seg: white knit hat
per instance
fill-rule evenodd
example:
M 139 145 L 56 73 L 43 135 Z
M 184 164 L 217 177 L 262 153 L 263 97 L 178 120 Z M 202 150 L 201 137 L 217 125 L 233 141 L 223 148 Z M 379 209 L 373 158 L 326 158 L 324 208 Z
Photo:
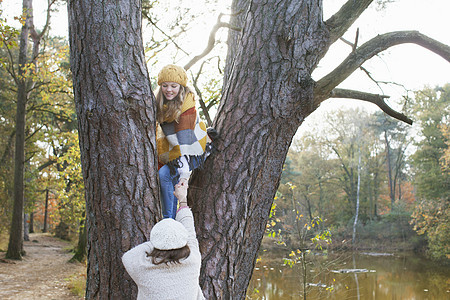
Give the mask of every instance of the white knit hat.
M 184 226 L 179 222 L 171 218 L 167 218 L 162 220 L 155 224 L 151 231 L 150 236 L 150 241 L 156 249 L 163 250 L 169 250 L 178 249 L 183 247 L 187 245 L 188 236 L 188 232 Z

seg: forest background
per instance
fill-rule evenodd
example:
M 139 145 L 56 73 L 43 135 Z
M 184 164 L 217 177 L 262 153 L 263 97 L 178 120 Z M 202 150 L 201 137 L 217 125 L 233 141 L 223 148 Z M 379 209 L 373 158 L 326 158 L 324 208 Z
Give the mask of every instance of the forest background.
M 396 121 L 371 106 L 352 100 L 329 100 L 310 116 L 299 130 L 286 160 L 284 173 L 268 227 L 271 238 L 285 242 L 288 248 L 295 245 L 292 234 L 298 220 L 310 224 L 319 217 L 322 221 L 320 227 L 330 232 L 336 247 L 350 247 L 357 203 L 360 202 L 355 247 L 382 250 L 423 250 L 429 257 L 448 262 L 450 227 L 448 159 L 450 87 L 447 83 L 450 72 L 449 64 L 441 58 L 416 46 L 403 45 L 392 49 L 374 58 L 340 86 L 357 83 L 364 91 L 390 94 L 390 104 L 413 119 L 413 126 Z M 83 259 L 85 252 L 83 220 L 85 216 L 84 193 L 69 63 L 69 51 L 66 33 L 65 5 L 57 2 L 52 4 L 50 27 L 42 37 L 38 54 L 24 74 L 30 80 L 26 127 L 25 212 L 26 231 L 50 231 L 65 239 L 80 240 L 78 258 Z M 200 5 L 178 6 L 179 1 L 144 1 L 144 23 L 154 25 L 143 30 L 149 70 L 157 70 L 166 63 L 188 64 L 207 47 L 208 34 L 216 28 L 214 48 L 188 69 L 191 79 L 199 97 L 200 111 L 207 122 L 211 123 L 221 92 L 227 34 L 226 15 L 221 17 L 215 28 L 216 18 L 228 9 L 213 1 L 197 1 Z M 7 237 L 11 222 L 12 208 L 17 70 L 20 12 L 11 10 L 14 6 L 2 1 L 1 24 L 0 133 L 0 234 L 4 238 L 0 249 L 6 249 Z M 401 1 L 374 3 L 363 20 L 366 24 L 357 23 L 348 31 L 354 33 L 359 28 L 361 42 L 367 37 L 373 36 L 373 24 L 393 30 L 395 26 L 417 29 L 449 45 L 448 19 L 444 16 L 446 1 L 415 2 Z M 326 57 L 318 71 L 324 73 L 333 68 L 333 63 L 352 49 L 343 41 L 340 49 L 335 49 L 334 57 Z M 46 25 L 38 22 L 40 15 L 46 15 L 46 1 L 35 1 L 35 7 L 43 12 L 35 15 L 37 32 Z M 344 1 L 323 1 L 329 15 Z M 399 16 L 408 16 L 409 22 L 398 20 Z M 395 18 L 388 13 L 397 11 Z

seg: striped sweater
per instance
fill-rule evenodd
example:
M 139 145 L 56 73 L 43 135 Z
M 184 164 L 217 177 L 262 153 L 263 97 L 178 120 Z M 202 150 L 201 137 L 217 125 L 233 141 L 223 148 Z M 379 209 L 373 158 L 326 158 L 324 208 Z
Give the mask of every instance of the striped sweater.
M 157 131 L 157 143 L 158 159 L 160 164 L 164 165 L 177 160 L 182 156 L 188 158 L 201 156 L 204 154 L 208 138 L 205 124 L 200 119 L 195 107 L 194 95 L 190 92 L 186 97 L 182 105 L 181 114 L 178 121 L 166 122 L 161 123 Z

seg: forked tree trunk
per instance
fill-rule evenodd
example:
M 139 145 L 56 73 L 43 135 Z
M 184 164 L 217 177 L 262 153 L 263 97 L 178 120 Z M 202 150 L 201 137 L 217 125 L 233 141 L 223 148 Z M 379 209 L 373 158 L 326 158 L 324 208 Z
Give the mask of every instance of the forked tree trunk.
M 244 299 L 255 262 L 258 249 L 263 236 L 271 205 L 278 186 L 284 161 L 293 137 L 302 122 L 315 108 L 313 104 L 313 81 L 310 74 L 326 50 L 328 34 L 322 19 L 322 6 L 315 1 L 251 1 L 243 32 L 218 112 L 214 125 L 221 135 L 218 147 L 220 152 L 207 160 L 204 169 L 196 173 L 190 184 L 189 200 L 194 212 L 203 261 L 201 283 L 207 299 Z
M 78 118 L 81 158 L 86 190 L 88 243 L 88 274 L 86 299 L 136 299 L 136 287 L 121 263 L 122 254 L 134 246 L 148 239 L 151 227 L 160 218 L 159 191 L 156 170 L 155 107 L 144 55 L 141 28 L 141 8 L 140 1 L 121 0 L 112 2 L 97 0 L 69 1 L 68 5 L 71 54 L 71 67 L 73 74 L 74 93 Z

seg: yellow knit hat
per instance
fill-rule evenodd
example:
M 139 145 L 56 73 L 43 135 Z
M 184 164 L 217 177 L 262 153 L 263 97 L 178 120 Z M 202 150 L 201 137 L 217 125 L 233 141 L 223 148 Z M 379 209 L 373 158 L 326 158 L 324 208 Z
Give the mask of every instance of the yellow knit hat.
M 175 82 L 183 86 L 187 85 L 188 78 L 185 70 L 181 67 L 176 65 L 170 64 L 162 68 L 158 75 L 158 85 L 161 85 L 161 83 L 166 82 Z

